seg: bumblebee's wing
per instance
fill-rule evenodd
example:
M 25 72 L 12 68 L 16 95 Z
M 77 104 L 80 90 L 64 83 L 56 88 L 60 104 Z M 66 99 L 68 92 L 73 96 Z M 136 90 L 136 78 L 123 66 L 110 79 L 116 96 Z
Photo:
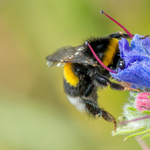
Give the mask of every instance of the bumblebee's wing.
M 46 57 L 46 60 L 48 60 L 48 66 L 61 66 L 65 63 L 71 62 L 72 63 L 81 63 L 93 65 L 97 62 L 95 62 L 91 60 L 90 59 L 88 56 L 84 55 L 83 50 L 86 48 L 83 46 L 79 46 L 75 47 L 67 46 L 68 47 L 63 47 L 58 49 L 57 51 L 50 55 Z

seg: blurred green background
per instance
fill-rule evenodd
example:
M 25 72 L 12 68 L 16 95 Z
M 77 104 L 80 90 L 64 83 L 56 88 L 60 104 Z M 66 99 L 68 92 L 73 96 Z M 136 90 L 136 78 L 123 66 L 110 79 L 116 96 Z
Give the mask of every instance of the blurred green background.
M 81 44 L 87 38 L 91 36 L 106 36 L 112 32 L 121 31 L 121 28 L 104 16 L 98 12 L 102 9 L 125 26 L 130 32 L 145 35 L 149 35 L 150 20 L 149 22 L 150 6 L 150 0 L 144 0 L 140 1 L 134 0 L 128 0 L 124 1 L 116 0 L 77 0 L 73 1 L 67 0 L 0 0 L 0 70 L 1 68 L 0 77 L 0 150 L 78 150 L 120 150 L 133 149 L 140 150 L 140 148 L 135 140 L 131 139 L 123 142 L 123 136 L 112 137 L 111 133 L 114 125 L 101 119 L 95 120 L 79 112 L 69 103 L 63 90 L 63 68 L 54 67 L 50 68 L 46 65 L 45 57 L 55 51 L 57 48 L 68 45 L 76 46 Z M 120 115 L 122 111 L 122 106 L 126 101 L 128 96 L 128 92 L 119 92 L 108 89 L 99 92 L 99 102 L 101 107 L 103 107 L 116 117 Z

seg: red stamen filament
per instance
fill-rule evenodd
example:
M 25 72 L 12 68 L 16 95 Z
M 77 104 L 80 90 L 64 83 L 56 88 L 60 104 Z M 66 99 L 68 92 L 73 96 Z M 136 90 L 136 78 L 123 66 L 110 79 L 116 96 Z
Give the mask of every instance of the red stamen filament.
M 112 73 L 115 73 L 116 75 L 116 72 L 112 70 L 103 64 L 103 63 L 96 54 L 90 44 L 86 41 L 85 44 L 88 45 L 88 46 L 96 59 L 100 64 L 100 65 L 108 71 Z
M 100 13 L 103 14 L 109 18 L 123 29 L 132 39 L 133 37 L 133 36 L 125 27 L 115 20 L 108 15 L 104 12 L 101 10 Z
M 141 120 L 150 118 L 150 116 L 149 115 L 139 118 L 137 118 L 132 120 L 120 122 L 119 124 L 122 125 L 132 122 L 138 121 Z

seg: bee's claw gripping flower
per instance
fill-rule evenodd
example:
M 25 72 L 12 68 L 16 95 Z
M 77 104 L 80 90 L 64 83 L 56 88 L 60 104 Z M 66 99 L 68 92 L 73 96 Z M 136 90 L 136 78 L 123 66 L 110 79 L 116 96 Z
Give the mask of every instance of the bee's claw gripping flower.
M 149 37 L 145 37 L 143 40 L 139 35 L 136 34 L 133 38 L 130 44 L 132 45 L 130 46 L 129 47 L 129 42 L 124 38 L 122 38 L 119 42 L 120 57 L 124 60 L 125 64 L 125 69 L 121 70 L 122 69 L 118 68 L 118 73 L 116 74 L 111 74 L 113 78 L 117 79 L 118 80 L 124 81 L 132 83 L 136 85 L 138 85 L 138 87 L 146 87 L 150 88 L 150 39 Z

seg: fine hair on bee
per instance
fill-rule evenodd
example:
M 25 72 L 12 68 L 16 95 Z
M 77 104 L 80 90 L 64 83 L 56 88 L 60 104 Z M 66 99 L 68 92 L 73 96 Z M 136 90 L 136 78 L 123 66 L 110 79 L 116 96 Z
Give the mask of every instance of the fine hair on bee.
M 133 34 L 118 32 L 117 33 L 113 33 L 106 37 L 90 38 L 86 42 L 79 46 L 74 47 L 70 46 L 62 47 L 52 54 L 46 57 L 48 66 L 60 66 L 64 65 L 64 80 L 63 78 L 64 85 L 64 89 L 70 102 L 80 111 L 85 111 L 94 116 L 101 117 L 105 119 L 106 121 L 114 123 L 114 132 L 116 129 L 116 122 L 115 118 L 109 113 L 105 110 L 99 107 L 97 99 L 98 99 L 97 92 L 99 86 L 102 89 L 110 86 L 111 89 L 123 91 L 130 90 L 130 87 L 126 87 L 118 83 L 113 83 L 115 82 L 110 81 L 111 76 L 110 72 L 116 73 L 117 68 L 124 69 L 125 65 L 124 61 L 120 56 L 118 40 L 122 37 L 127 38 L 132 38 Z M 105 14 L 104 12 L 101 13 Z

